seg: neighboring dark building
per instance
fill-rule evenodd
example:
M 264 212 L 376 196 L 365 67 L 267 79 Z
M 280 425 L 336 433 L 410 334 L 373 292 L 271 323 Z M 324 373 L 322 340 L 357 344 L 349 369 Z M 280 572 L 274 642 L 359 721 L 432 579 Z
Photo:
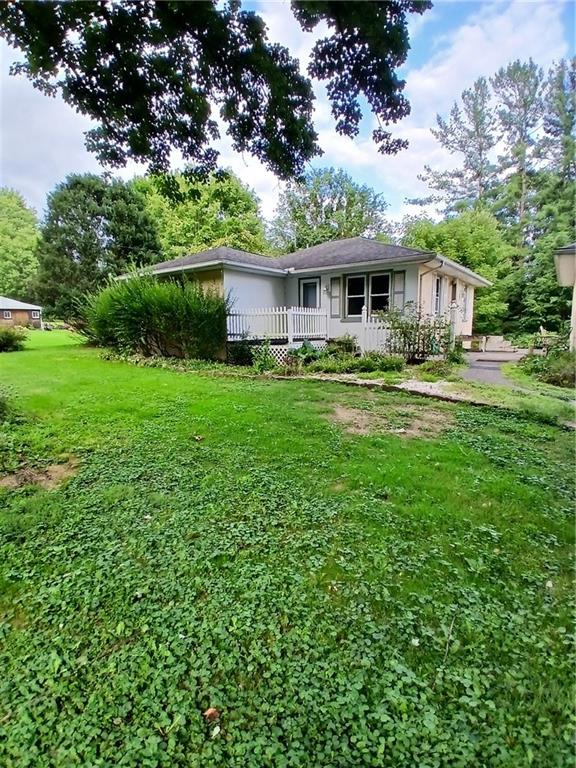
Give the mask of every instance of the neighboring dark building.
M 35 305 L 22 302 L 6 297 L 0 296 L 0 326 L 18 326 L 40 328 L 42 327 L 42 307 Z

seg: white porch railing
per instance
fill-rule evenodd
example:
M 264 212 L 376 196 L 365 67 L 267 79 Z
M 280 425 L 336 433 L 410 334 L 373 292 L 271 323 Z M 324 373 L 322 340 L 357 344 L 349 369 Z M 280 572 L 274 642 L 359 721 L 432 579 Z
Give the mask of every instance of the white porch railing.
M 386 353 L 394 350 L 394 343 L 395 339 L 392 336 L 392 331 L 383 318 L 377 316 L 375 317 L 370 315 L 366 306 L 363 306 L 360 332 L 358 336 L 358 343 L 362 352 L 371 352 L 373 351 Z M 456 334 L 456 317 L 457 305 L 452 302 L 447 311 L 447 318 L 449 325 L 450 348 L 454 345 Z
M 389 344 L 390 330 L 382 318 L 369 316 L 367 307 L 363 305 L 362 312 L 362 318 L 358 342 L 361 352 L 370 352 L 375 351 L 382 352 L 387 350 Z
M 227 320 L 228 339 L 232 341 L 244 338 L 255 339 L 286 339 L 290 344 L 297 340 L 310 339 L 328 339 L 328 319 L 326 310 L 319 308 L 295 307 L 270 307 L 268 308 L 252 308 L 230 313 Z

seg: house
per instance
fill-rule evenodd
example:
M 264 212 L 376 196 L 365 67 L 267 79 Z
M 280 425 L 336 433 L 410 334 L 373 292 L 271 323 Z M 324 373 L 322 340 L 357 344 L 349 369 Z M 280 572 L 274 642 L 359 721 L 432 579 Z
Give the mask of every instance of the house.
M 570 333 L 569 350 L 576 350 L 576 243 L 572 243 L 561 248 L 555 252 L 555 264 L 557 277 L 558 281 L 561 286 L 571 287 L 573 291 L 572 301 Z
M 0 327 L 5 326 L 18 326 L 40 328 L 42 327 L 42 307 L 35 305 L 26 303 L 6 297 L 0 296 Z
M 228 327 L 230 341 L 241 337 L 266 338 L 289 344 L 303 338 L 323 340 L 349 334 L 356 336 L 362 348 L 368 348 L 365 331 L 379 313 L 393 307 L 402 309 L 409 301 L 419 306 L 425 315 L 451 317 L 455 335 L 471 336 L 475 289 L 490 286 L 489 281 L 458 263 L 435 253 L 389 244 L 363 237 L 355 237 L 328 242 L 279 257 L 273 258 L 225 247 L 214 248 L 155 265 L 150 271 L 160 278 L 194 279 L 204 286 L 230 296 L 233 307 Z

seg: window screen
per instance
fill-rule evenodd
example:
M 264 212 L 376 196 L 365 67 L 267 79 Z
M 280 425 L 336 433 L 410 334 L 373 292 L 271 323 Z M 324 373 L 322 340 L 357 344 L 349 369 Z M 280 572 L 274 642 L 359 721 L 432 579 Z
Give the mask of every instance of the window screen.
M 370 278 L 370 313 L 385 311 L 389 308 L 390 298 L 390 274 L 383 274 L 381 275 L 372 275 Z
M 363 307 L 365 303 L 365 276 L 354 276 L 352 277 L 347 277 L 347 316 L 361 316 Z

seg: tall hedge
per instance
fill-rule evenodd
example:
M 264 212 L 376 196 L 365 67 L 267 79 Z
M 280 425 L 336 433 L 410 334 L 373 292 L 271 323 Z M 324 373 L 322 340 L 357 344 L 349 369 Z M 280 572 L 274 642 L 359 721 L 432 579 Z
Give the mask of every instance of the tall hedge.
M 132 275 L 128 279 L 112 282 L 102 290 L 86 296 L 83 308 L 85 323 L 85 333 L 91 341 L 99 345 L 111 347 L 124 352 L 203 359 L 214 359 L 221 355 L 226 341 L 226 320 L 229 308 L 227 299 L 212 291 L 205 291 L 195 282 L 160 281 L 148 275 Z

